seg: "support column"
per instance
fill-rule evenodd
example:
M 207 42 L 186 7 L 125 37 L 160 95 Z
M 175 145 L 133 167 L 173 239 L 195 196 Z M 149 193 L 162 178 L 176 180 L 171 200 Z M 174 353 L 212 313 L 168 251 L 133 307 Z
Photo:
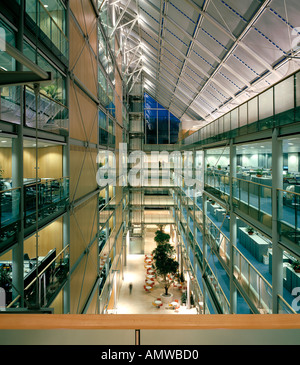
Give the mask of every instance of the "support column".
M 65 247 L 70 244 L 70 209 L 68 204 L 67 209 L 67 210 L 63 217 L 63 247 Z M 69 178 L 70 174 L 69 167 L 69 160 L 70 162 L 69 153 L 69 139 L 68 137 L 66 141 L 67 143 L 63 147 L 63 176 Z M 63 304 L 63 313 L 70 313 L 70 276 L 69 274 L 67 282 L 64 287 L 63 290 L 63 295 L 64 299 Z M 69 266 L 71 261 L 70 258 L 70 253 L 71 251 L 69 247 Z M 70 265 L 69 267 L 69 272 L 70 270 Z
M 236 176 L 236 167 L 237 163 L 236 152 L 236 146 L 233 145 L 233 139 L 230 142 L 230 198 L 229 202 L 230 216 L 230 313 L 233 314 L 237 312 L 237 290 L 234 284 L 234 250 L 233 246 L 236 246 L 237 236 L 237 227 L 236 216 L 233 209 L 233 188 L 234 180 L 233 180 Z
M 202 265 L 202 277 L 206 276 L 205 275 L 206 266 L 205 262 L 206 262 L 207 253 L 206 238 L 205 239 L 206 233 L 206 222 L 207 202 L 207 197 L 205 193 L 203 193 L 202 198 L 203 218 L 203 226 L 202 239 L 203 253 L 202 258 L 203 256 Z M 206 285 L 203 285 L 203 301 L 204 313 L 205 315 L 206 301 Z
M 272 292 L 273 306 L 272 310 L 273 314 L 278 314 L 278 294 L 283 295 L 283 253 L 282 249 L 278 245 L 279 240 L 278 227 L 278 212 L 277 189 L 282 189 L 283 185 L 283 177 L 282 173 L 283 167 L 282 141 L 278 139 L 278 129 L 274 128 L 272 135 Z
M 20 112 L 21 118 L 20 125 L 17 126 L 17 138 L 12 138 L 12 188 L 20 187 L 20 224 L 18 234 L 18 243 L 14 247 L 12 251 L 12 262 L 13 268 L 12 272 L 13 294 L 13 300 L 16 296 L 21 295 L 20 306 L 24 308 L 24 249 L 23 245 L 24 237 L 24 222 L 23 218 L 24 206 L 23 173 L 23 126 L 24 122 L 23 105 L 24 105 L 23 90 L 23 86 L 17 86 L 20 97 Z M 19 27 L 17 35 L 17 47 L 19 51 L 23 51 L 24 16 L 25 8 L 24 0 L 21 0 L 20 4 Z M 16 66 L 16 71 L 23 71 L 23 65 L 17 61 Z

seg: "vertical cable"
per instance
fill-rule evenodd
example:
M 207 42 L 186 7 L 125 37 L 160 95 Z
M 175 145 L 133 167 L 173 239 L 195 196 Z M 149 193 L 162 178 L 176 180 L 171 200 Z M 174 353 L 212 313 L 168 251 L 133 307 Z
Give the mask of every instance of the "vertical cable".
M 39 275 L 38 268 L 38 242 L 39 244 L 38 235 L 38 204 L 39 194 L 38 190 L 39 186 L 38 181 L 38 124 L 39 102 L 39 98 L 40 84 L 36 83 L 34 86 L 35 99 L 36 119 L 35 133 L 36 147 L 35 145 L 36 151 L 36 165 L 35 167 L 36 171 L 35 175 L 36 183 L 35 181 L 36 187 L 36 220 L 36 273 L 36 306 L 40 308 L 39 297 L 39 282 L 38 273 Z

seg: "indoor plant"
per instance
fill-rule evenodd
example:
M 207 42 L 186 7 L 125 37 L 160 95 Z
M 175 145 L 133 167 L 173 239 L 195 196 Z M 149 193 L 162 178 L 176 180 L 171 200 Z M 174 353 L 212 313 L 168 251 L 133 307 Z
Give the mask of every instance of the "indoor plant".
M 161 279 L 157 281 L 160 281 L 164 287 L 165 291 L 164 296 L 170 296 L 168 292 L 169 287 L 173 282 L 172 276 L 176 276 L 179 266 L 178 262 L 174 259 L 175 253 L 175 249 L 169 242 L 170 236 L 162 231 L 157 231 L 156 234 L 155 239 L 157 246 L 153 251 L 153 265 L 156 271 L 157 276 Z
M 256 172 L 256 176 L 258 177 L 262 177 L 263 175 L 263 169 L 257 169 Z
M 293 262 L 292 265 L 293 269 L 296 273 L 300 273 L 300 261 L 298 260 L 297 260 Z
M 247 232 L 250 236 L 251 235 L 255 232 L 254 231 L 253 227 L 248 226 L 247 228 Z

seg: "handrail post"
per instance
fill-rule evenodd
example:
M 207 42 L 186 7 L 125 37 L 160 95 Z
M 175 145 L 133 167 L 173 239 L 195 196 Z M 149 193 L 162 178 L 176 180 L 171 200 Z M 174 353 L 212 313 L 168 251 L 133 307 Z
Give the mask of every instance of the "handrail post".
M 136 329 L 135 332 L 135 345 L 140 345 L 140 329 Z

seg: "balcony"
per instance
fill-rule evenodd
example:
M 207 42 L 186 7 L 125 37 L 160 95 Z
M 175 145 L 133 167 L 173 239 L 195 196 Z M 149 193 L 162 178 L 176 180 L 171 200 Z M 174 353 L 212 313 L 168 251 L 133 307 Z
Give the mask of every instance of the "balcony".
M 300 320 L 298 316 L 292 314 L 264 315 L 176 315 L 176 321 L 172 315 L 75 315 L 71 314 L 63 315 L 24 314 L 12 315 L 2 313 L 0 325 L 0 340 L 3 345 L 13 344 L 60 345 L 70 344 L 75 345 L 124 345 L 128 346 L 141 345 L 165 346 L 172 345 L 187 345 L 191 346 L 204 345 L 300 345 Z M 135 346 L 132 350 L 138 354 L 143 349 Z M 97 357 L 102 348 L 97 347 Z M 201 348 L 201 356 L 205 351 L 205 347 Z M 220 356 L 225 356 L 222 350 Z M 81 355 L 82 348 L 78 347 Z M 28 335 L 24 337 L 24 330 Z M 66 351 L 66 357 L 70 352 Z

